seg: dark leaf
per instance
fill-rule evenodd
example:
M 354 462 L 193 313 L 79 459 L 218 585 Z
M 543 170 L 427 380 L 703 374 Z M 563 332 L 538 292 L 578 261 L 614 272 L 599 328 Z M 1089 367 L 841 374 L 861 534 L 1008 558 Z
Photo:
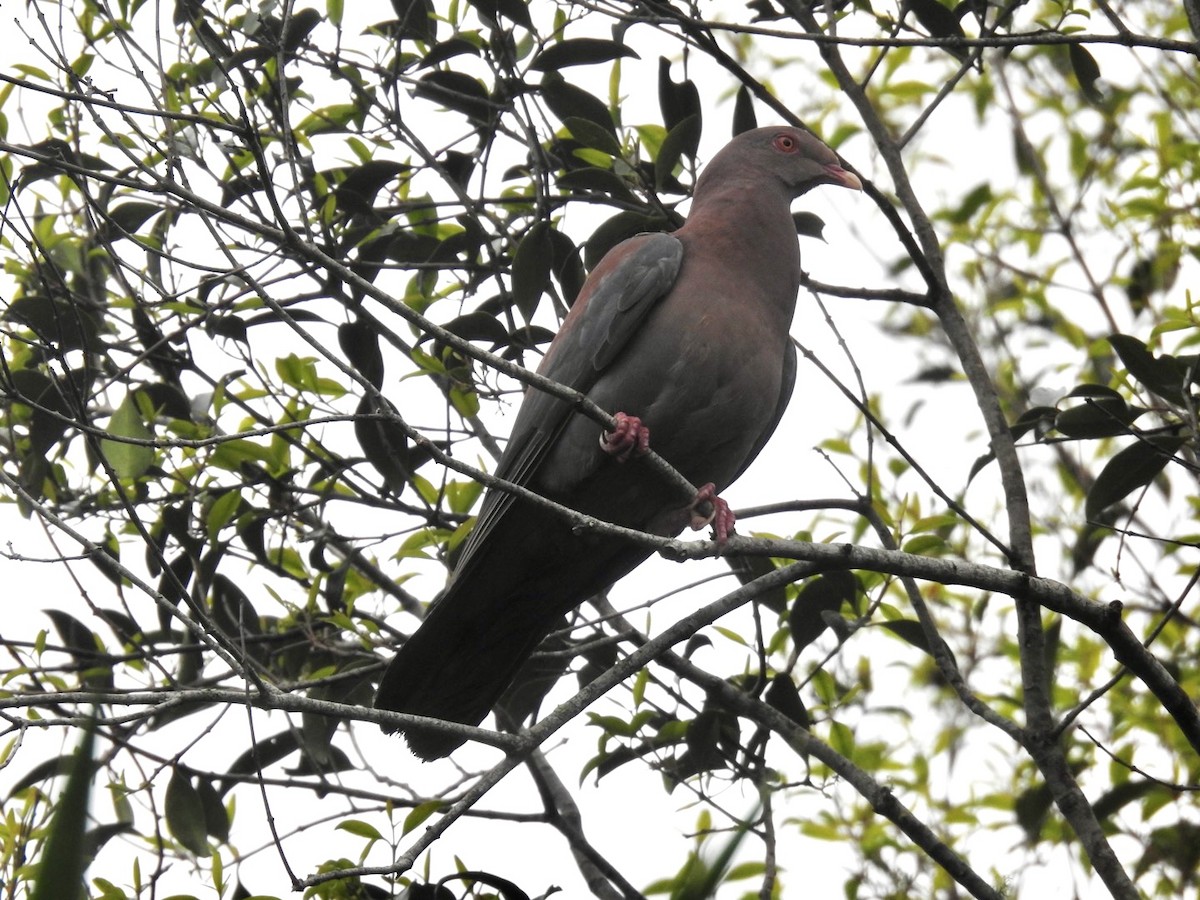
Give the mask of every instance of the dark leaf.
M 498 893 L 501 900 L 530 900 L 529 895 L 512 882 L 490 873 L 479 871 L 463 871 L 442 879 L 439 883 L 439 891 L 446 881 L 457 880 L 475 882 L 495 889 Z
M 338 338 L 339 346 L 349 362 L 359 374 L 377 389 L 382 387 L 385 369 L 375 324 L 369 320 L 360 318 L 338 326 Z
M 748 88 L 743 84 L 738 89 L 735 100 L 732 132 L 734 136 L 753 129 L 757 127 L 757 121 L 753 103 L 753 98 Z
M 222 797 L 233 787 L 300 749 L 298 732 L 293 728 L 265 739 L 259 740 L 255 746 L 243 752 L 235 761 L 228 771 L 226 777 L 217 786 L 217 793 Z
M 586 276 L 579 249 L 568 236 L 552 227 L 549 232 L 552 256 L 552 264 L 551 273 L 561 287 L 563 296 L 569 306 L 573 304 L 584 284 Z
M 60 796 L 42 848 L 41 861 L 29 900 L 63 900 L 84 896 L 83 888 L 86 863 L 85 833 L 88 819 L 88 801 L 94 773 L 93 751 L 95 730 L 94 723 L 89 722 L 85 729 L 80 745 L 70 762 L 67 782 Z
M 766 691 L 764 698 L 769 705 L 804 729 L 809 730 L 811 726 L 811 719 L 805 707 L 794 682 L 787 673 L 778 673 L 772 679 Z
M 552 257 L 552 249 L 549 224 L 542 220 L 533 225 L 521 241 L 514 255 L 512 274 L 512 292 L 514 301 L 523 318 L 527 322 L 531 320 L 541 297 L 548 286 Z
M 610 169 L 604 169 L 596 167 L 584 167 L 567 171 L 557 177 L 556 184 L 559 188 L 574 193 L 598 193 L 605 194 L 616 200 L 631 203 L 636 202 L 636 198 L 625 181 Z
M 145 201 L 128 201 L 115 207 L 109 212 L 105 226 L 101 233 L 102 239 L 113 240 L 134 235 L 152 217 L 163 211 L 163 207 L 159 204 Z
M 262 627 L 257 613 L 249 598 L 236 583 L 226 576 L 218 573 L 212 579 L 212 615 L 214 623 L 231 638 L 237 640 L 245 636 L 258 635 L 262 633 Z
M 455 318 L 443 326 L 448 331 L 466 340 L 486 342 L 496 346 L 507 343 L 509 336 L 505 327 L 494 315 L 481 311 L 475 311 Z
M 1040 440 L 1053 424 L 1058 414 L 1056 407 L 1038 406 L 1027 409 L 1010 428 L 1014 440 L 1018 440 L 1031 431 L 1035 431 L 1035 438 Z
M 563 122 L 573 138 L 583 147 L 598 150 L 613 157 L 621 155 L 621 147 L 611 132 L 602 126 L 584 118 L 571 116 L 564 119 Z
M 436 40 L 438 24 L 433 5 L 432 0 L 392 0 L 392 6 L 396 13 L 397 19 L 391 28 L 381 29 L 394 34 L 398 37 L 419 40 L 428 44 Z
M 212 781 L 202 776 L 198 776 L 195 788 L 196 794 L 200 801 L 204 816 L 204 826 L 207 834 L 219 842 L 224 842 L 228 840 L 230 833 L 230 825 L 228 813 Z
M 1040 841 L 1043 827 L 1050 811 L 1053 799 L 1050 789 L 1043 784 L 1025 790 L 1017 797 L 1014 805 L 1017 821 L 1025 833 L 1027 842 L 1032 845 Z
M 823 233 L 825 222 L 821 217 L 813 213 L 805 211 L 793 212 L 793 220 L 798 235 L 824 240 Z
M 640 58 L 636 52 L 621 42 L 610 40 L 590 38 L 577 38 L 560 41 L 547 47 L 537 54 L 531 63 L 530 68 L 541 71 L 558 70 L 569 66 L 601 63 L 624 57 Z
M 101 655 L 98 649 L 96 639 L 91 630 L 76 618 L 65 612 L 55 609 L 49 609 L 44 612 L 52 621 L 63 645 L 77 662 L 87 664 L 94 663 Z
M 164 814 L 168 830 L 177 841 L 196 856 L 207 857 L 211 852 L 208 846 L 204 804 L 199 794 L 193 786 L 189 777 L 175 767 L 168 783 L 164 805 Z
M 854 604 L 859 588 L 858 578 L 851 572 L 846 570 L 838 570 L 819 575 L 808 581 L 800 591 L 788 614 L 788 621 L 795 649 L 800 651 L 818 638 L 828 626 L 827 619 L 822 613 L 838 613 L 843 603 Z
M 727 554 L 722 557 L 738 579 L 739 583 L 745 585 L 764 575 L 775 571 L 775 566 L 769 557 L 754 555 Z M 787 597 L 786 586 L 781 584 L 757 596 L 756 601 L 777 614 L 782 613 L 787 606 Z
M 1068 46 L 1068 50 L 1071 66 L 1083 94 L 1089 102 L 1097 103 L 1103 101 L 1103 95 L 1096 85 L 1101 75 L 1099 67 L 1091 53 L 1081 44 L 1073 43 Z
M 965 33 L 955 12 L 936 0 L 905 0 L 905 6 L 914 13 L 918 21 L 932 37 L 943 38 L 965 38 Z M 957 58 L 966 59 L 968 54 L 964 48 L 955 48 L 947 47 L 946 50 Z
M 474 122 L 485 123 L 492 117 L 493 109 L 486 90 L 480 81 L 466 73 L 439 70 L 427 73 L 419 78 L 414 88 L 415 95 L 439 104 L 448 109 L 461 113 Z
M 471 4 L 480 14 L 497 23 L 501 16 L 529 31 L 535 31 L 530 15 L 528 3 L 524 0 L 470 0 Z
M 1184 387 L 1189 380 L 1187 371 L 1176 358 L 1168 355 L 1154 356 L 1143 342 L 1131 335 L 1114 334 L 1108 337 L 1108 341 L 1122 361 L 1132 378 L 1148 389 L 1173 402 L 1182 403 L 1184 398 Z
M 481 52 L 479 45 L 475 42 L 462 37 L 454 37 L 433 46 L 421 61 L 421 68 L 429 68 L 461 55 L 479 56 Z
M 1075 438 L 1095 438 L 1129 434 L 1129 425 L 1146 411 L 1129 405 L 1118 395 L 1087 398 L 1085 403 L 1062 410 L 1057 415 L 1054 422 L 1055 428 L 1064 435 Z
M 1187 438 L 1179 435 L 1159 435 L 1139 440 L 1112 457 L 1098 476 L 1088 492 L 1085 508 L 1085 515 L 1088 520 L 1094 520 L 1104 510 L 1123 499 L 1131 493 L 1149 484 L 1168 464 L 1178 449 L 1187 443 Z
M 2 318 L 18 322 L 30 328 L 38 339 L 64 353 L 79 349 L 94 352 L 100 349 L 99 331 L 100 327 L 94 315 L 80 305 L 38 294 L 28 294 L 10 303 Z
M 906 642 L 927 654 L 934 656 L 924 630 L 920 623 L 915 620 L 899 620 L 885 621 L 878 623 L 879 626 L 891 632 Z M 953 658 L 953 654 L 943 641 L 941 649 Z
M 354 423 L 355 435 L 367 459 L 382 477 L 387 488 L 398 495 L 412 478 L 413 469 L 410 457 L 407 433 L 398 422 L 389 418 L 377 418 L 376 414 L 393 413 L 395 408 L 385 399 L 365 395 L 359 402 Z
M 398 176 L 412 170 L 410 165 L 396 161 L 379 159 L 369 161 L 359 166 L 346 170 L 346 175 L 335 188 L 335 198 L 339 208 L 349 213 L 367 213 L 372 209 L 377 193 Z
M 655 161 L 655 183 L 661 191 L 673 172 L 683 154 L 694 160 L 695 154 L 698 147 L 701 131 L 701 119 L 699 115 L 693 115 L 684 119 L 671 129 L 664 140 Z
M 586 91 L 567 83 L 559 74 L 547 72 L 541 83 L 541 93 L 549 109 L 563 122 L 573 117 L 587 120 L 601 127 L 616 140 L 616 132 L 611 113 L 605 103 Z
M 665 57 L 659 58 L 658 84 L 659 102 L 664 124 L 669 132 L 674 130 L 687 119 L 694 117 L 699 121 L 703 112 L 698 89 L 693 81 L 686 79 L 678 83 L 673 81 L 670 74 L 671 62 Z M 697 122 L 695 133 L 697 144 L 684 147 L 682 151 L 693 158 L 697 150 L 700 128 Z

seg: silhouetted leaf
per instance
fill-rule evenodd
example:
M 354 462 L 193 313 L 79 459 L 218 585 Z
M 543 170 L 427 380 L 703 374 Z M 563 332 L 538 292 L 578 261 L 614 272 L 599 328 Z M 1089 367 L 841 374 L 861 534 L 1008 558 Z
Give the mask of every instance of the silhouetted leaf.
M 349 362 L 361 376 L 377 389 L 382 387 L 385 369 L 376 326 L 369 320 L 359 318 L 339 325 L 338 330 L 338 338 L 339 346 Z
M 83 889 L 86 859 L 85 832 L 88 820 L 88 801 L 94 772 L 93 753 L 95 730 L 94 722 L 88 722 L 79 747 L 70 759 L 67 782 L 60 796 L 42 848 L 37 876 L 29 900 L 65 900 L 84 896 Z
M 550 45 L 537 54 L 530 64 L 531 69 L 542 71 L 557 70 L 570 66 L 601 63 L 624 57 L 639 58 L 637 53 L 623 43 L 617 41 L 592 38 L 575 38 L 560 41 Z
M 1173 357 L 1168 355 L 1154 356 L 1142 341 L 1135 337 L 1123 334 L 1113 334 L 1108 337 L 1108 341 L 1120 358 L 1132 378 L 1148 389 L 1171 401 L 1178 403 L 1183 401 L 1185 385 L 1188 381 L 1188 371 Z
M 1089 50 L 1080 44 L 1073 43 L 1068 45 L 1068 52 L 1071 66 L 1083 94 L 1090 102 L 1097 103 L 1103 100 L 1103 94 L 1095 84 L 1101 75 L 1099 67 Z
M 793 221 L 798 235 L 824 240 L 823 231 L 825 224 L 824 220 L 814 213 L 803 211 L 793 213 Z
M 1129 427 L 1145 410 L 1140 408 L 1130 407 L 1118 393 L 1104 386 L 1092 385 L 1081 385 L 1071 392 L 1067 397 L 1083 397 L 1085 402 L 1059 411 L 1054 420 L 1055 428 L 1065 436 L 1077 438 L 1094 438 L 1119 435 L 1129 433 Z
M 754 108 L 752 95 L 746 85 L 742 84 L 739 88 L 735 97 L 732 132 L 734 136 L 753 129 L 757 127 L 757 120 Z
M 1112 457 L 1098 476 L 1088 492 L 1084 514 L 1090 520 L 1094 519 L 1105 509 L 1122 500 L 1131 493 L 1149 484 L 1166 466 L 1180 447 L 1187 443 L 1187 438 L 1179 435 L 1158 435 L 1139 440 Z
M 485 123 L 490 119 L 493 111 L 486 89 L 477 79 L 463 72 L 438 70 L 427 73 L 419 78 L 414 88 L 415 95 L 439 104 L 448 109 L 461 113 L 474 122 Z
M 164 816 L 168 830 L 177 841 L 196 856 L 206 857 L 212 854 L 208 846 L 204 804 L 199 794 L 193 786 L 189 777 L 176 767 L 172 771 L 167 787 L 164 802 Z
M 854 604 L 859 588 L 858 578 L 851 572 L 846 570 L 836 570 L 811 578 L 801 589 L 788 614 L 788 622 L 795 648 L 800 651 L 818 638 L 829 626 L 823 613 L 837 614 L 843 603 Z
M 616 132 L 612 117 L 606 104 L 588 92 L 568 83 L 557 73 L 548 72 L 543 78 L 541 85 L 542 96 L 550 110 L 563 122 L 572 117 L 585 119 L 602 128 L 616 138 Z

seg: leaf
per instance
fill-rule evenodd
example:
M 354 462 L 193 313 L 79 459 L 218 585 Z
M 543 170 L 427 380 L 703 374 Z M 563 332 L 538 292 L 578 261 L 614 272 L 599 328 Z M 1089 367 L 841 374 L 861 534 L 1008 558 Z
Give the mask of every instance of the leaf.
M 172 771 L 165 795 L 165 818 L 168 830 L 177 841 L 196 856 L 205 857 L 212 855 L 208 845 L 203 801 L 188 777 L 176 767 Z
M 1186 437 L 1179 435 L 1158 435 L 1140 440 L 1111 457 L 1088 492 L 1085 507 L 1085 515 L 1088 520 L 1093 520 L 1106 509 L 1122 500 L 1131 493 L 1149 484 L 1165 467 L 1173 457 L 1175 452 L 1188 442 Z
M 1085 403 L 1062 410 L 1055 416 L 1054 425 L 1057 430 L 1068 437 L 1079 438 L 1096 438 L 1128 434 L 1132 423 L 1144 413 L 1144 409 L 1129 406 L 1122 397 L 1112 392 L 1111 396 L 1098 395 L 1087 398 Z
M 905 7 L 913 12 L 918 21 L 932 37 L 947 38 L 965 38 L 965 34 L 956 13 L 936 0 L 905 0 Z M 969 55 L 965 47 L 945 47 L 946 51 L 960 60 L 965 60 Z
M 411 170 L 412 166 L 397 161 L 380 159 L 368 161 L 359 166 L 346 170 L 346 175 L 336 187 L 334 192 L 337 204 L 340 209 L 353 213 L 366 213 L 371 211 L 376 196 L 381 189 L 402 174 Z
M 803 211 L 795 212 L 792 216 L 796 231 L 798 235 L 823 240 L 823 230 L 825 226 L 824 220 L 814 213 Z
M 816 640 L 829 626 L 823 613 L 837 614 L 844 602 L 853 605 L 859 589 L 859 583 L 855 574 L 847 570 L 836 570 L 818 576 L 808 581 L 800 591 L 788 615 L 788 622 L 795 648 L 798 652 Z
M 441 800 L 432 800 L 416 805 L 404 819 L 402 830 L 402 836 L 407 834 L 420 825 L 433 815 L 445 808 L 445 802 Z M 377 832 L 375 837 L 381 837 Z
M 669 131 L 655 159 L 655 183 L 661 190 L 672 174 L 682 155 L 687 154 L 693 161 L 698 147 L 702 125 L 700 116 L 696 114 L 683 119 Z
M 743 84 L 738 89 L 735 100 L 732 132 L 734 136 L 753 129 L 758 126 L 753 104 L 753 98 L 747 86 Z
M 123 440 L 102 439 L 100 443 L 101 451 L 118 478 L 129 480 L 135 480 L 144 474 L 154 464 L 155 452 L 153 447 L 130 443 Z M 150 440 L 154 437 L 143 421 L 135 400 L 134 393 L 130 390 L 110 419 L 106 432 L 116 438 L 139 440 Z
M 385 367 L 379 345 L 378 333 L 374 324 L 368 320 L 360 318 L 353 321 L 343 323 L 338 326 L 338 343 L 348 361 L 368 383 L 378 389 L 382 386 Z
M 549 234 L 550 226 L 544 221 L 538 221 L 530 229 L 519 244 L 514 255 L 512 274 L 512 291 L 514 302 L 526 322 L 531 321 L 539 301 L 548 286 L 552 259 L 552 248 Z
M 1173 402 L 1182 403 L 1184 399 L 1184 387 L 1188 379 L 1188 374 L 1180 362 L 1170 355 L 1155 356 L 1142 341 L 1135 337 L 1123 334 L 1112 334 L 1107 339 L 1131 377 L 1148 389 Z
M 485 16 L 493 22 L 497 22 L 501 15 L 528 31 L 533 32 L 534 28 L 529 11 L 529 7 L 525 0 L 470 0 L 471 4 L 481 15 Z
M 606 104 L 588 92 L 567 83 L 558 73 L 548 72 L 543 78 L 540 87 L 543 98 L 551 111 L 563 122 L 572 117 L 585 119 L 599 126 L 616 138 L 616 132 L 612 116 Z
M 560 41 L 544 49 L 536 55 L 529 68 L 540 71 L 558 70 L 569 66 L 603 63 L 623 57 L 640 58 L 636 52 L 621 42 L 611 40 L 591 38 L 574 38 Z
M 1101 76 L 1099 67 L 1090 51 L 1081 44 L 1073 43 L 1068 46 L 1069 59 L 1075 76 L 1086 99 L 1094 103 L 1101 102 L 1104 98 L 1096 83 Z
M 748 584 L 758 578 L 774 571 L 776 567 L 769 557 L 756 555 L 724 554 L 723 558 L 741 585 Z M 756 601 L 777 614 L 783 612 L 787 604 L 787 590 L 785 585 L 780 584 L 774 588 L 758 595 Z
M 892 633 L 906 642 L 932 657 L 933 653 L 923 628 L 917 620 L 901 619 L 881 622 L 877 625 Z M 953 660 L 953 653 L 943 641 L 941 650 L 948 652 Z
M 669 133 L 690 118 L 701 119 L 703 110 L 697 86 L 692 80 L 686 79 L 677 83 L 673 81 L 670 75 L 671 61 L 665 57 L 660 57 L 658 73 L 658 94 L 660 109 L 663 115 L 663 122 Z M 698 147 L 700 128 L 697 123 L 695 134 L 696 143 L 683 148 L 687 155 L 694 156 Z
M 765 699 L 768 704 L 805 730 L 809 730 L 811 726 L 811 719 L 805 707 L 794 682 L 790 676 L 785 673 L 778 673 L 772 679 L 765 693 Z
M 40 865 L 29 900 L 63 900 L 82 896 L 86 863 L 85 833 L 88 819 L 88 800 L 94 772 L 93 753 L 95 731 L 94 722 L 88 721 L 80 745 L 71 759 L 67 782 L 59 798 L 40 858 Z
M 466 73 L 438 70 L 424 74 L 417 82 L 413 90 L 416 96 L 433 101 L 448 109 L 461 113 L 474 122 L 483 124 L 488 122 L 492 116 L 493 109 L 486 90 L 480 81 Z

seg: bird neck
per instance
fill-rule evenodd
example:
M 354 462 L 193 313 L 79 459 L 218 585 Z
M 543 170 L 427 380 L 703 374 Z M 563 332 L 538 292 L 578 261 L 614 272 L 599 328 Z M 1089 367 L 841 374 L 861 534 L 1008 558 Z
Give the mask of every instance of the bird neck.
M 696 194 L 685 225 L 676 233 L 680 236 L 689 235 L 703 242 L 706 253 L 724 257 L 739 270 L 760 265 L 762 273 L 771 273 L 778 278 L 789 303 L 793 303 L 799 286 L 800 268 L 797 235 L 790 208 L 791 197 L 783 190 L 764 190 L 761 181 L 753 187 L 732 179 L 722 183 L 708 183 Z

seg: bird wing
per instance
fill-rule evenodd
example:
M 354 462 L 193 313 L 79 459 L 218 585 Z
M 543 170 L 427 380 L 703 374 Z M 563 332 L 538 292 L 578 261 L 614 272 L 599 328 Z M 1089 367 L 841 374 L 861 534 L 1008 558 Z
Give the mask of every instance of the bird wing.
M 592 272 L 539 367 L 539 374 L 585 394 L 628 344 L 650 312 L 672 289 L 682 264 L 683 244 L 669 234 L 655 233 L 634 236 L 611 250 Z M 573 411 L 572 404 L 535 387 L 528 388 L 496 475 L 519 485 L 530 485 Z M 462 575 L 477 547 L 481 546 L 513 503 L 513 494 L 491 489 L 486 495 L 476 523 L 456 566 L 456 576 Z

